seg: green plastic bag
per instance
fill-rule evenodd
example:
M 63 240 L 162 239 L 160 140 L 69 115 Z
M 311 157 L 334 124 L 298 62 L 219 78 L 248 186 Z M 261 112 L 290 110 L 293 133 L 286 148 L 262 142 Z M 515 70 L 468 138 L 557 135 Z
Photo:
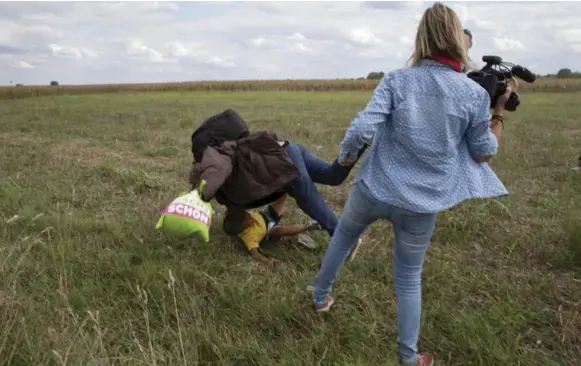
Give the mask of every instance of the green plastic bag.
M 156 229 L 164 233 L 177 237 L 184 238 L 193 235 L 197 235 L 207 243 L 209 240 L 209 232 L 213 210 L 211 204 L 202 200 L 199 193 L 203 187 L 203 182 L 201 187 L 188 193 L 184 193 L 171 202 L 162 212 L 161 216 L 157 222 Z

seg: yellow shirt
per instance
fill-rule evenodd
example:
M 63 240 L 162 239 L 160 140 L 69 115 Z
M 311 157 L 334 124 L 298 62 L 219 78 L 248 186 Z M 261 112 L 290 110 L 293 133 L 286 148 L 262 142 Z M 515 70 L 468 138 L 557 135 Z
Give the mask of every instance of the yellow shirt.
M 248 212 L 253 219 L 253 223 L 250 227 L 246 228 L 243 232 L 239 234 L 239 238 L 243 241 L 246 247 L 250 251 L 259 248 L 260 244 L 265 238 L 268 232 L 266 223 L 262 215 L 258 212 Z

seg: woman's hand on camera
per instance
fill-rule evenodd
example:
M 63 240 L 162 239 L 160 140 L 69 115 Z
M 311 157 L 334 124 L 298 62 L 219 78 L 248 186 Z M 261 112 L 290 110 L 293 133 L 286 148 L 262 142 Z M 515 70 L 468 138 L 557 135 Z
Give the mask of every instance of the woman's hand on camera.
M 514 77 L 511 78 L 507 80 L 507 85 L 506 90 L 504 94 L 498 97 L 497 102 L 495 107 L 495 111 L 504 111 L 505 106 L 510 97 L 513 91 L 514 93 L 518 92 L 520 86 L 518 80 Z

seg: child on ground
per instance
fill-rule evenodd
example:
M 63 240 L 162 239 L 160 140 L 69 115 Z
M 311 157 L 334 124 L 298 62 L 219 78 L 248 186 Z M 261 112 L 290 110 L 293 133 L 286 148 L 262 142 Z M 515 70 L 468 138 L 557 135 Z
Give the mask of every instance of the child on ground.
M 260 263 L 268 265 L 275 265 L 279 263 L 279 260 L 267 257 L 260 251 L 260 245 L 265 239 L 274 240 L 287 236 L 294 236 L 307 231 L 322 230 L 321 226 L 315 221 L 305 225 L 280 226 L 279 223 L 284 212 L 286 200 L 288 196 L 285 194 L 262 211 L 228 210 L 224 219 L 223 226 L 225 232 L 229 235 L 238 236 L 242 241 L 252 257 Z

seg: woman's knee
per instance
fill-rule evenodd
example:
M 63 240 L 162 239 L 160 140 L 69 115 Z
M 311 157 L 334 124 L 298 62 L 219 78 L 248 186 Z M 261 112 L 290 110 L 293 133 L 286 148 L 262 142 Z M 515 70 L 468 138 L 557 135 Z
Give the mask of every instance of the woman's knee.
M 410 271 L 395 267 L 394 270 L 394 281 L 397 297 L 406 297 L 421 296 L 421 270 L 417 271 Z
M 425 254 L 428 248 L 430 240 L 430 235 L 419 236 L 411 235 L 406 233 L 398 232 L 395 237 L 394 254 L 394 278 L 397 290 L 400 295 L 410 295 L 417 294 L 421 289 L 421 275 L 425 258 Z
M 422 264 L 431 239 L 431 231 L 426 231 L 419 235 L 409 233 L 401 230 L 395 232 L 395 239 L 394 252 L 395 260 L 408 268 L 417 267 L 421 267 Z

